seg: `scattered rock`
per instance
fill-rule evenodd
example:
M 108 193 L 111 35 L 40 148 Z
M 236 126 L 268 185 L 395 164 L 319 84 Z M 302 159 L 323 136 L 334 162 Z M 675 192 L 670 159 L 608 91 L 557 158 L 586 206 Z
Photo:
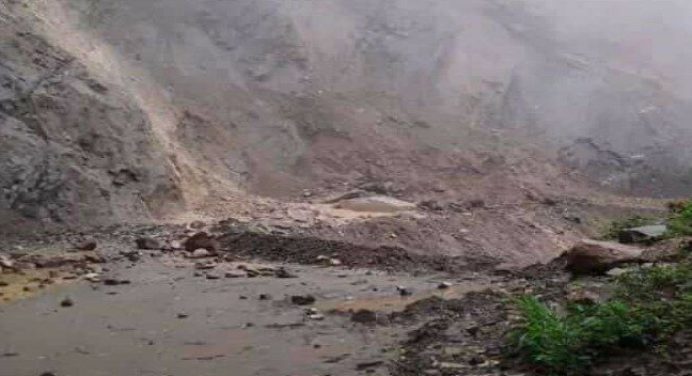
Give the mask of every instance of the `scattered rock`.
M 74 306 L 74 302 L 71 298 L 67 297 L 63 299 L 60 304 L 61 307 L 70 307 Z
M 291 301 L 293 304 L 300 305 L 309 305 L 314 304 L 316 300 L 314 296 L 310 295 L 295 295 L 291 297 Z
M 246 276 L 246 274 L 241 272 L 230 271 L 225 273 L 225 278 L 242 278 Z
M 189 317 L 190 316 L 186 313 L 183 312 L 179 313 L 177 315 L 178 320 L 179 319 L 184 319 Z
M 139 251 L 133 250 L 129 250 L 127 251 L 122 251 L 119 253 L 128 259 L 128 260 L 132 262 L 136 262 L 140 260 L 142 255 Z
M 612 242 L 605 242 L 589 240 L 584 240 L 563 254 L 560 258 L 566 262 L 566 269 L 576 274 L 600 274 L 621 264 L 629 262 L 638 262 L 642 253 L 641 249 L 634 247 Z
M 136 244 L 138 249 L 143 250 L 159 250 L 161 249 L 161 245 L 158 240 L 155 239 L 150 237 L 141 237 L 137 239 L 136 240 Z
M 356 366 L 356 370 L 360 371 L 378 367 L 382 366 L 385 363 L 382 361 L 370 361 L 372 362 L 368 362 L 358 363 Z
M 338 266 L 342 265 L 342 264 L 341 260 L 335 258 L 331 258 L 329 261 L 329 264 L 332 266 Z
M 206 223 L 202 221 L 192 221 L 188 226 L 189 228 L 197 230 L 203 229 L 206 225 Z
M 189 258 L 197 259 L 204 258 L 212 257 L 214 255 L 208 251 L 209 250 L 202 248 L 201 248 L 194 250 L 189 256 Z
M 308 315 L 308 318 L 312 320 L 319 321 L 323 321 L 325 318 L 325 316 L 321 314 L 317 313 L 313 314 Z
M 613 277 L 617 277 L 622 275 L 628 272 L 628 269 L 620 268 L 613 268 L 606 272 L 606 275 Z
M 216 274 L 212 273 L 207 273 L 206 275 L 206 279 L 211 280 L 216 280 L 220 279 L 220 276 Z
M 370 197 L 363 197 L 344 200 L 337 203 L 336 207 L 338 208 L 363 212 L 378 212 L 389 213 L 416 210 L 416 205 L 415 204 L 386 196 L 372 196 Z
M 10 269 L 14 269 L 15 266 L 13 261 L 9 258 L 9 256 L 4 255 L 0 255 L 0 266 L 4 268 Z
M 399 292 L 399 293 L 402 297 L 409 296 L 413 295 L 413 291 L 410 289 L 403 286 L 397 286 L 396 288 Z
M 208 251 L 213 254 L 218 253 L 220 247 L 219 243 L 216 239 L 205 232 L 199 232 L 194 235 L 186 240 L 183 245 L 186 251 L 193 252 L 198 249 L 204 249 Z
M 445 290 L 450 288 L 454 285 L 452 283 L 448 282 L 442 282 L 438 285 L 438 289 L 443 290 Z
M 84 279 L 90 282 L 94 282 L 95 283 L 100 282 L 100 278 L 99 274 L 95 273 L 86 273 L 88 274 L 84 275 Z
M 270 300 L 272 299 L 271 295 L 267 294 L 260 294 L 258 298 L 260 299 L 258 300 L 265 301 Z
M 587 290 L 583 289 L 578 289 L 569 292 L 566 298 L 568 302 L 574 303 L 586 306 L 598 304 L 597 303 L 601 300 L 598 294 L 592 291 Z
M 195 269 L 200 270 L 208 270 L 213 269 L 218 265 L 214 262 L 210 261 L 211 262 L 199 262 L 195 264 Z
M 376 312 L 369 310 L 365 309 L 361 309 L 351 315 L 351 321 L 363 324 L 368 324 L 377 322 L 377 316 Z
M 627 244 L 652 242 L 660 239 L 667 233 L 668 229 L 666 225 L 652 225 L 648 226 L 644 226 L 622 230 L 618 235 L 618 240 L 622 243 Z
M 104 279 L 103 284 L 109 286 L 116 286 L 122 284 L 120 280 L 109 278 L 108 279 Z
M 93 239 L 86 239 L 74 244 L 74 248 L 81 251 L 92 251 L 96 249 L 97 247 L 97 242 Z
M 276 277 L 282 279 L 286 279 L 297 278 L 297 276 L 291 273 L 283 267 L 276 269 L 274 273 Z

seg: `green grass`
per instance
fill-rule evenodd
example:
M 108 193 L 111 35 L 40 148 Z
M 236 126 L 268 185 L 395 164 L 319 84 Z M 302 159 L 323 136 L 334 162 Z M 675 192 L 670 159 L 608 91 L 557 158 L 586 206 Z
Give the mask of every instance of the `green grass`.
M 609 354 L 626 348 L 651 349 L 657 344 L 663 343 L 673 334 L 681 330 L 692 328 L 692 263 L 688 260 L 676 265 L 661 266 L 633 271 L 620 276 L 615 282 L 615 292 L 613 297 L 605 303 L 590 305 L 570 305 L 560 314 L 534 297 L 523 297 L 515 301 L 522 318 L 510 337 L 511 347 L 518 356 L 541 372 L 553 375 L 582 375 L 595 363 Z
M 692 201 L 687 201 L 678 211 L 674 212 L 668 223 L 669 227 L 669 231 L 672 235 L 677 236 L 692 236 Z

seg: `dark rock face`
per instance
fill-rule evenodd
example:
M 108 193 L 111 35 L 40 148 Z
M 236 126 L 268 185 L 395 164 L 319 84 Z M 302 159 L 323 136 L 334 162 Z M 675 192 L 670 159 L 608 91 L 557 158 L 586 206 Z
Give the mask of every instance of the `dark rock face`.
M 87 69 L 67 53 L 50 45 L 19 22 L 3 22 L 0 26 L 2 64 L 0 64 L 0 193 L 0 218 L 10 221 L 17 217 L 44 222 L 63 223 L 107 223 L 124 220 L 147 218 L 166 208 L 157 207 L 161 202 L 180 203 L 181 196 L 173 169 L 156 145 L 149 121 L 131 101 L 91 76 Z

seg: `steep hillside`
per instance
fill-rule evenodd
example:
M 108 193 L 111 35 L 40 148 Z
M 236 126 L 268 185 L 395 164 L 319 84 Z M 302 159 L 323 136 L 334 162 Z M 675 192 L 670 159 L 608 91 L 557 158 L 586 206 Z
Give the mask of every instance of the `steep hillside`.
M 284 199 L 302 197 L 304 190 L 325 194 L 374 183 L 396 187 L 390 193 L 411 201 L 482 199 L 492 203 L 511 203 L 548 195 L 582 197 L 590 193 L 579 174 L 585 173 L 603 188 L 647 196 L 673 196 L 687 193 L 692 131 L 686 124 L 688 98 L 684 84 L 673 85 L 664 75 L 664 61 L 637 61 L 638 50 L 629 59 L 612 57 L 635 41 L 636 27 L 605 44 L 586 33 L 574 33 L 583 26 L 563 13 L 580 9 L 553 9 L 550 2 L 462 1 L 249 1 L 34 0 L 5 2 L 2 6 L 2 98 L 2 207 L 9 217 L 54 222 L 111 222 L 168 218 L 190 211 L 219 213 L 219 198 L 229 199 L 228 212 L 237 213 L 241 203 L 253 201 L 241 192 Z M 641 10 L 629 9 L 631 26 L 641 21 Z M 687 34 L 686 30 L 672 30 L 679 39 Z M 605 27 L 599 31 L 615 37 L 615 31 Z

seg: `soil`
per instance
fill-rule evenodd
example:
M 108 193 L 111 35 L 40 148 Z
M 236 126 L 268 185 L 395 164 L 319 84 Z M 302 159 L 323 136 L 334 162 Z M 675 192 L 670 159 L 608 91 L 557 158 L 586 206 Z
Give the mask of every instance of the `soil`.
M 631 55 L 633 42 L 585 51 L 572 49 L 570 34 L 556 13 L 538 17 L 518 2 L 439 0 L 292 2 L 269 0 L 223 2 L 175 0 L 160 1 L 6 0 L 0 2 L 0 343 L 0 376 L 37 375 L 361 375 L 520 375 L 532 372 L 500 355 L 514 314 L 505 299 L 512 294 L 532 291 L 555 300 L 564 299 L 571 280 L 554 259 L 584 237 L 598 237 L 611 218 L 663 213 L 666 198 L 689 193 L 690 141 L 688 90 L 655 77 L 662 68 L 646 56 L 632 64 L 611 58 L 611 50 L 621 48 Z M 627 354 L 594 371 L 614 375 L 686 374 L 689 342 L 683 333 L 669 359 L 654 361 L 653 355 Z M 399 208 L 352 211 L 338 205 L 342 199 L 375 195 Z M 653 261 L 675 244 L 648 249 Z
M 518 316 L 509 302 L 512 296 L 531 293 L 553 302 L 564 302 L 574 289 L 603 286 L 609 277 L 587 277 L 574 282 L 560 261 L 509 271 L 496 268 L 497 264 L 470 264 L 442 255 L 431 258 L 399 248 L 372 248 L 299 234 L 301 227 L 290 234 L 270 234 L 247 230 L 249 225 L 226 221 L 218 223 L 110 228 L 88 233 L 37 234 L 41 242 L 24 237 L 8 243 L 4 259 L 13 262 L 12 268 L 3 267 L 0 312 L 3 366 L 0 375 L 29 375 L 51 372 L 58 375 L 127 374 L 142 373 L 181 375 L 192 373 L 223 374 L 231 367 L 237 375 L 313 374 L 446 375 L 528 375 L 534 372 L 512 357 L 505 339 Z M 681 332 L 664 360 L 645 354 L 617 354 L 593 370 L 593 375 L 684 375 L 690 371 L 688 338 Z M 198 258 L 184 248 L 184 241 L 203 230 L 219 241 L 218 253 Z M 136 240 L 145 237 L 157 240 L 161 249 L 140 250 Z M 97 245 L 95 250 L 77 250 L 86 240 Z M 650 258 L 663 246 L 658 244 L 648 252 Z

